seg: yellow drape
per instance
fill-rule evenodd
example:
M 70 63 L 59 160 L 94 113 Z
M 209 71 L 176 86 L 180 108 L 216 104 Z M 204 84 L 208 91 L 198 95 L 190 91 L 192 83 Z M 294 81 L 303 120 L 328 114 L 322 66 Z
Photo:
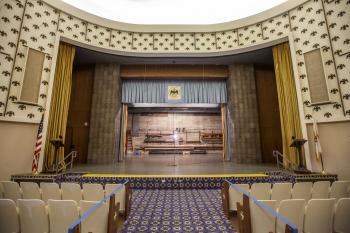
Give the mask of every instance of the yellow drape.
M 299 164 L 299 161 L 296 150 L 288 146 L 292 143 L 292 136 L 295 136 L 297 138 L 302 138 L 301 126 L 300 122 L 297 98 L 293 73 L 293 69 L 290 54 L 290 49 L 288 43 L 282 43 L 284 44 L 277 45 L 273 47 L 273 57 L 275 69 L 276 81 L 277 86 L 279 107 L 280 111 L 281 129 L 282 133 L 283 153 L 290 161 L 296 164 Z M 286 160 L 283 165 L 287 166 Z
M 51 108 L 50 108 L 48 125 L 45 150 L 45 168 L 48 170 L 52 169 L 55 161 L 54 147 L 48 141 L 52 139 L 57 138 L 61 135 L 64 141 L 66 132 L 66 128 L 69 106 L 71 90 L 72 80 L 72 76 L 73 64 L 75 53 L 75 47 L 61 42 L 59 48 L 56 65 L 55 78 L 53 86 L 51 104 Z M 64 158 L 64 148 L 61 148 L 59 152 L 59 157 L 60 159 Z

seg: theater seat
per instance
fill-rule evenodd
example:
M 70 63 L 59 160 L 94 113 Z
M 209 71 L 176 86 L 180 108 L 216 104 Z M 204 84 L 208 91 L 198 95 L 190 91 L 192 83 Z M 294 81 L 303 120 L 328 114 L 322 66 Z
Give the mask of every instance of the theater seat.
M 7 181 L 2 181 L 2 183 L 4 190 L 4 198 L 10 199 L 14 201 L 15 203 L 17 200 L 22 198 L 22 193 L 19 184 L 17 182 Z
M 253 183 L 250 190 L 250 195 L 254 196 L 256 199 L 261 200 L 270 200 L 271 184 L 272 183 Z
M 333 221 L 333 228 L 334 232 L 339 233 L 349 233 L 350 231 L 350 198 L 340 198 L 337 202 L 336 204 Z
M 4 189 L 2 184 L 0 181 L 0 197 L 1 199 L 4 198 Z
M 49 231 L 49 224 L 48 215 L 45 206 L 45 202 L 41 200 L 33 199 L 19 199 L 17 202 L 19 211 L 20 221 L 21 232 L 24 233 L 48 233 Z
M 81 226 L 81 233 L 91 233 L 89 232 L 98 233 L 106 233 L 107 231 L 108 219 L 108 206 L 107 204 L 103 204 L 93 212 L 85 219 L 82 221 Z M 99 202 L 91 201 L 86 201 L 82 200 L 81 202 L 80 200 L 80 214 L 81 216 L 98 203 Z
M 350 187 L 350 181 L 337 181 L 333 182 L 331 187 L 330 190 L 330 198 L 334 198 L 338 199 L 341 198 L 345 198 L 350 197 L 348 191 L 348 190 Z
M 97 183 L 87 183 L 83 184 L 83 199 L 87 201 L 99 201 L 103 199 L 104 197 L 104 191 L 102 185 Z
M 46 204 L 49 199 L 57 200 L 61 200 L 61 194 L 59 186 L 57 183 L 47 183 L 43 182 L 39 184 L 41 185 L 40 186 L 42 191 L 42 199 Z
M 120 186 L 121 186 L 121 189 L 118 190 L 115 195 L 115 203 L 120 203 L 120 211 L 123 212 L 125 211 L 125 186 L 122 184 L 106 184 L 105 187 L 105 194 L 106 196 L 111 193 L 114 189 Z
M 272 188 L 271 191 L 271 200 L 276 200 L 278 205 L 280 201 L 287 199 L 290 199 L 291 197 L 292 183 L 275 183 Z
M 50 225 L 50 233 L 67 233 L 69 227 L 73 222 L 79 218 L 79 216 L 77 204 L 74 200 L 48 200 L 49 221 Z
M 331 181 L 318 181 L 313 184 L 312 191 L 312 198 L 315 199 L 324 199 L 329 198 L 330 182 Z
M 76 183 L 61 183 L 62 199 L 63 200 L 73 200 L 79 203 L 81 199 L 82 201 L 82 191 L 80 185 Z
M 237 202 L 241 203 L 242 205 L 243 201 L 243 194 L 240 192 L 235 188 L 231 186 L 229 188 L 229 210 L 236 211 L 237 211 Z M 249 184 L 237 184 L 237 186 L 238 186 L 242 189 L 248 193 L 249 193 Z
M 282 200 L 279 204 L 279 206 L 276 212 L 284 218 L 290 223 L 294 225 L 294 226 L 298 228 L 298 232 L 302 232 L 303 227 L 303 223 L 305 206 L 306 202 L 302 199 L 290 199 L 288 200 Z M 286 225 L 282 222 L 277 219 L 276 220 L 276 233 L 285 233 L 285 229 Z
M 332 232 L 332 221 L 335 202 L 335 199 L 310 199 L 305 209 L 304 224 L 304 233 L 328 233 Z
M 41 194 L 40 189 L 38 184 L 34 182 L 21 182 L 20 185 L 21 186 L 23 199 L 41 199 Z
M 307 202 L 310 198 L 311 199 L 312 186 L 312 182 L 298 182 L 300 183 L 295 183 L 292 190 L 292 199 L 305 199 Z
M 251 226 L 252 233 L 262 233 L 275 232 L 275 217 L 267 212 L 261 207 L 256 204 L 252 201 L 250 201 Z M 276 203 L 278 203 L 274 200 L 261 200 L 260 202 L 271 209 L 275 211 L 276 211 Z
M 0 199 L 0 232 L 3 233 L 20 233 L 19 217 L 17 212 L 16 205 L 14 201 L 10 199 Z

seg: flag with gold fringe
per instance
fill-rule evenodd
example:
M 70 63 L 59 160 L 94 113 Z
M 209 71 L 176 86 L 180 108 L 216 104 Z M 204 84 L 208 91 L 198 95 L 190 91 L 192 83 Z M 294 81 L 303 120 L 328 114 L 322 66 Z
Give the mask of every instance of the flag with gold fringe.
M 32 164 L 32 174 L 38 174 L 38 167 L 40 155 L 42 144 L 42 139 L 43 123 L 44 115 L 42 115 L 41 122 L 40 120 L 37 136 L 35 146 L 34 154 Z

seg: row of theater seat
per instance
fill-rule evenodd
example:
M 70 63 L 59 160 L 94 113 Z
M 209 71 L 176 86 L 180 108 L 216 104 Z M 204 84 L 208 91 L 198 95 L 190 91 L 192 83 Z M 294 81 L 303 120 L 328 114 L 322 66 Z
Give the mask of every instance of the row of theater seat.
M 119 185 L 124 186 L 115 194 L 115 201 L 120 203 L 120 210 L 121 212 L 125 211 L 125 189 L 124 185 L 120 184 L 106 184 L 104 189 L 101 184 L 93 183 L 86 183 L 81 186 L 76 183 L 61 183 L 60 185 L 57 183 L 40 183 L 40 188 L 37 183 L 31 182 L 21 182 L 20 185 L 16 182 L 8 181 L 2 181 L 0 184 L 0 197 L 13 200 L 15 202 L 19 199 L 42 199 L 46 204 L 49 199 L 56 200 L 73 200 L 80 204 L 80 200 L 93 201 L 99 201 L 101 200 Z
M 35 199 L 18 199 L 16 204 L 12 199 L 0 199 L 0 233 L 67 233 L 70 225 L 99 202 L 93 201 L 87 201 L 81 200 L 79 203 L 79 208 L 76 201 L 72 200 L 53 200 L 49 199 L 46 204 L 43 200 Z M 96 233 L 107 233 L 108 219 L 108 204 L 104 203 L 85 219 L 81 223 L 81 233 L 87 233 L 91 232 Z M 115 220 L 117 217 L 115 214 Z
M 271 183 L 255 183 L 251 185 L 251 187 L 247 184 L 237 184 L 240 188 L 249 193 L 257 199 L 260 200 L 275 200 L 278 202 L 285 199 L 304 199 L 307 201 L 310 199 L 319 199 L 334 198 L 336 199 L 350 197 L 350 181 L 336 181 L 331 184 L 329 181 L 319 181 L 314 183 L 310 182 L 302 182 L 293 184 L 291 183 L 276 183 L 272 185 Z M 229 207 L 231 211 L 237 210 L 236 205 L 237 202 L 242 202 L 242 194 L 237 190 L 230 185 L 229 192 Z

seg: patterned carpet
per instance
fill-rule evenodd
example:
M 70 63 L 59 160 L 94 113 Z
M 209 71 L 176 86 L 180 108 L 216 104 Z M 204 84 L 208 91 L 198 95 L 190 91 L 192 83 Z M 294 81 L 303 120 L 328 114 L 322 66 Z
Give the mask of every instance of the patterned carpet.
M 221 204 L 221 199 L 220 190 L 216 189 L 137 189 L 133 191 L 133 201 L 130 214 L 121 232 L 125 233 L 144 232 L 214 232 L 236 232 L 230 225 L 229 221 L 224 215 Z

